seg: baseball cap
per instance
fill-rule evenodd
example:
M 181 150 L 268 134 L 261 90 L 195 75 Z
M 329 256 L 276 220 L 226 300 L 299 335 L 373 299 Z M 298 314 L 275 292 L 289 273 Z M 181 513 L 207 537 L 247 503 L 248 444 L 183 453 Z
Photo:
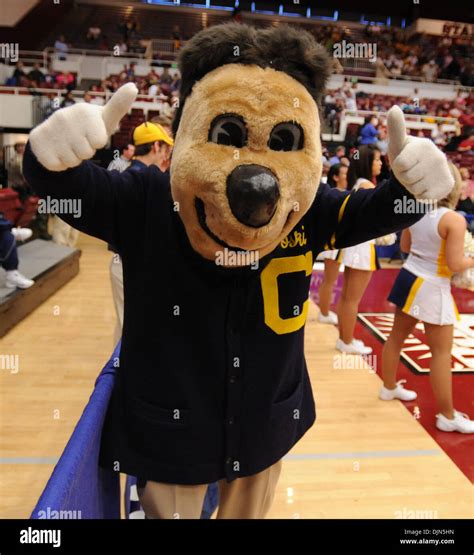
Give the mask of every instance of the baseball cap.
M 133 134 L 133 144 L 137 146 L 157 141 L 161 141 L 166 143 L 171 146 L 173 146 L 174 142 L 173 140 L 165 131 L 160 125 L 149 122 L 145 122 L 134 129 Z

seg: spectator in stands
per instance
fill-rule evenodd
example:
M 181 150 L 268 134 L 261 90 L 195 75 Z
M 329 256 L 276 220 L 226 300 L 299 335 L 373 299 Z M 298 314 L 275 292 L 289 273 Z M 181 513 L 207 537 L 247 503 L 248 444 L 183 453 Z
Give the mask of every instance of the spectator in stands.
M 23 62 L 19 61 L 18 61 L 15 67 L 12 77 L 14 80 L 14 84 L 17 86 L 24 86 L 24 82 L 27 78 L 26 74 L 24 70 L 24 66 Z
M 43 113 L 43 119 L 47 119 L 55 110 L 59 108 L 58 98 L 53 92 L 47 95 L 42 97 L 41 109 Z
M 30 287 L 34 284 L 33 280 L 27 278 L 22 274 L 18 270 L 19 263 L 17 247 L 17 241 L 23 241 L 32 236 L 32 230 L 25 228 L 14 228 L 10 221 L 6 219 L 0 211 L 0 265 L 6 272 L 6 281 L 5 286 L 12 289 L 15 288 L 26 289 Z
M 118 55 L 123 56 L 127 53 L 128 49 L 127 41 L 123 40 L 117 45 L 118 51 Z
M 129 143 L 121 147 L 119 156 L 111 161 L 107 168 L 109 171 L 116 170 L 122 172 L 129 168 L 132 160 L 135 153 L 135 146 Z
M 154 83 L 149 86 L 148 92 L 148 96 L 149 96 L 156 100 L 158 99 L 161 100 L 166 100 L 167 96 L 162 93 L 161 88 L 157 83 Z
M 74 74 L 70 71 L 68 71 L 64 76 L 64 81 L 67 89 L 70 90 L 74 90 L 76 86 L 76 78 Z
M 139 171 L 147 166 L 155 165 L 164 171 L 168 170 L 173 139 L 165 132 L 161 126 L 149 122 L 145 122 L 134 129 L 133 134 L 133 140 L 135 147 L 135 156 L 132 163 L 127 171 Z
M 351 88 L 346 88 L 344 91 L 345 96 L 344 100 L 345 104 L 345 109 L 349 111 L 356 111 L 357 109 L 356 94 L 356 89 L 357 85 L 354 83 Z
M 83 102 L 90 103 L 92 102 L 92 95 L 88 91 L 84 93 L 83 98 Z
M 341 160 L 341 158 L 345 157 L 345 148 L 342 144 L 336 148 L 335 155 L 330 158 L 329 161 L 330 165 L 332 166 L 336 164 L 340 164 Z
M 125 43 L 128 39 L 128 19 L 126 18 L 119 23 L 118 27 L 120 32 L 121 32 L 123 39 L 123 40 Z
M 41 66 L 40 63 L 35 63 L 33 69 L 29 72 L 28 77 L 28 79 L 35 82 L 37 86 L 39 86 L 45 81 L 45 77 L 44 73 L 40 70 Z
M 66 60 L 67 58 L 68 49 L 69 49 L 68 45 L 65 41 L 65 37 L 61 34 L 55 42 L 54 45 L 55 52 L 57 52 L 59 60 Z
M 57 88 L 65 88 L 66 86 L 66 77 L 64 73 L 62 72 L 57 72 L 54 77 L 55 81 L 55 86 L 56 84 Z
M 61 108 L 64 108 L 72 105 L 76 103 L 75 102 L 72 91 L 68 91 L 65 96 L 61 104 Z
M 54 88 L 56 85 L 56 73 L 53 69 L 51 64 L 49 64 L 48 67 L 47 71 L 45 75 L 45 86 L 49 88 Z
M 18 142 L 14 144 L 13 156 L 10 161 L 9 167 L 10 171 L 10 177 L 11 187 L 18 192 L 21 201 L 23 202 L 28 195 L 29 188 L 23 176 L 23 159 L 26 143 L 24 142 Z
M 172 93 L 177 92 L 178 92 L 181 84 L 181 79 L 179 74 L 177 73 L 176 72 L 172 78 L 172 81 L 170 85 L 170 90 Z
M 163 100 L 160 110 L 160 115 L 171 118 L 173 117 L 174 110 L 172 106 L 170 98 L 165 99 L 167 100 Z
M 169 90 L 173 79 L 172 78 L 167 67 L 165 67 L 162 74 L 160 78 L 160 83 L 163 89 Z
M 360 141 L 359 141 L 361 145 L 374 144 L 377 142 L 378 136 L 379 134 L 377 130 L 378 122 L 378 118 L 374 115 L 365 117 L 365 122 L 361 130 L 360 135 Z
M 158 83 L 159 81 L 159 75 L 156 71 L 155 68 L 152 67 L 148 74 L 146 76 L 149 82 L 154 83 Z
M 461 168 L 460 172 L 463 178 L 463 182 L 461 188 L 461 192 L 458 204 L 457 203 L 456 209 L 470 215 L 474 215 L 474 190 L 472 190 L 469 183 L 469 179 L 465 179 L 466 173 L 469 178 L 469 171 L 465 168 Z
M 130 63 L 129 67 L 126 67 L 126 76 L 128 80 L 133 80 L 135 77 L 136 62 L 130 62 Z
M 458 152 L 463 152 L 471 154 L 474 154 L 473 149 L 474 151 L 474 130 L 472 130 L 467 138 L 463 139 L 460 143 L 458 147 Z
M 326 183 L 327 183 L 327 178 L 331 167 L 328 160 L 323 157 L 322 174 L 321 178 L 321 182 Z
M 436 127 L 432 130 L 431 134 L 431 138 L 432 138 L 435 144 L 441 148 L 445 147 L 448 141 L 448 139 L 447 135 L 442 129 L 441 125 L 436 125 Z
M 7 188 L 8 186 L 8 172 L 5 166 L 4 152 L 3 148 L 0 148 L 0 189 L 3 188 Z
M 377 147 L 380 151 L 382 155 L 383 156 L 387 155 L 388 151 L 388 138 L 387 129 L 383 125 L 379 125 L 377 129 L 378 131 L 378 138 L 375 143 Z
M 436 80 L 438 76 L 438 68 L 434 60 L 429 61 L 431 62 L 425 63 L 422 67 L 421 72 L 423 76 L 425 81 L 432 82 Z
M 473 104 L 466 106 L 464 113 L 459 117 L 459 122 L 461 126 L 461 131 L 464 135 L 468 133 L 468 129 L 474 127 L 474 114 L 472 108 Z
M 95 25 L 90 26 L 88 30 L 86 38 L 91 41 L 97 41 L 99 38 L 101 34 L 101 29 L 97 24 L 93 24 Z
M 181 46 L 181 35 L 179 25 L 174 25 L 172 32 L 172 38 L 175 52 L 179 50 Z
M 327 178 L 327 184 L 332 188 L 336 188 L 339 190 L 343 191 L 347 190 L 347 181 L 348 167 L 340 163 L 338 163 L 331 166 L 328 173 Z

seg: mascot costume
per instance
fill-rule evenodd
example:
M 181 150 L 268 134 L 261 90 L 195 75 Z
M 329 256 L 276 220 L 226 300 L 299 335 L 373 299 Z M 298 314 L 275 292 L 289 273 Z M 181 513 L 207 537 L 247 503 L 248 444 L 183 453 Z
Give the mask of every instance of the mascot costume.
M 118 90 L 104 107 L 82 103 L 58 111 L 31 132 L 23 172 L 38 195 L 80 200 L 81 217 L 64 216 L 64 220 L 79 230 L 115 245 L 123 259 L 125 308 L 119 371 L 102 433 L 101 466 L 137 476 L 140 500 L 148 518 L 199 518 L 208 483 L 219 482 L 220 499 L 218 518 L 263 518 L 271 505 L 283 457 L 315 422 L 315 407 L 304 356 L 304 331 L 313 261 L 323 249 L 339 249 L 386 235 L 416 222 L 423 214 L 399 214 L 395 208 L 404 197 L 414 203 L 445 197 L 454 184 L 445 157 L 430 140 L 406 136 L 402 111 L 394 106 L 388 116 L 392 176 L 374 189 L 344 193 L 320 183 L 322 167 L 319 102 L 332 66 L 329 54 L 305 31 L 285 26 L 260 30 L 245 25 L 227 24 L 206 29 L 187 42 L 180 55 L 181 84 L 179 105 L 174 120 L 175 143 L 169 176 L 153 165 L 140 172 L 108 172 L 88 160 L 105 145 L 136 98 L 136 86 L 130 82 Z

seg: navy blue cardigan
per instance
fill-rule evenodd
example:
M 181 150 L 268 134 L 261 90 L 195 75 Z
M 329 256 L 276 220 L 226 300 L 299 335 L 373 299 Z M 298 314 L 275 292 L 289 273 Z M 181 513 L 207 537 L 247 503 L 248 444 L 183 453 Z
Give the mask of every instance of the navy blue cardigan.
M 225 269 L 201 258 L 191 247 L 178 214 L 173 208 L 168 175 L 151 166 L 139 172 L 109 172 L 88 161 L 65 172 L 49 172 L 37 162 L 28 145 L 24 159 L 24 176 L 40 196 L 81 199 L 81 217 L 61 216 L 79 230 L 116 245 L 123 259 L 125 303 L 123 337 L 119 369 L 102 436 L 101 465 L 157 482 L 188 484 L 208 483 L 224 478 L 230 480 L 260 472 L 283 457 L 315 421 L 315 407 L 304 356 L 304 328 L 313 260 L 325 248 L 342 248 L 396 231 L 417 221 L 422 215 L 395 213 L 396 200 L 406 196 L 413 198 L 393 177 L 374 189 L 346 193 L 321 184 L 313 205 L 291 233 L 271 254 L 260 260 L 259 269 Z

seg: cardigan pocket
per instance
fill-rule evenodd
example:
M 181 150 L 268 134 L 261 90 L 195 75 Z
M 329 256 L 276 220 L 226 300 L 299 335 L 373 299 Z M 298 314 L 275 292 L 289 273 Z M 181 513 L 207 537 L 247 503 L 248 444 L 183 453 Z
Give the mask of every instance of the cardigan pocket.
M 175 429 L 184 429 L 189 427 L 191 419 L 189 409 L 177 408 L 165 408 L 157 406 L 143 399 L 134 396 L 130 401 L 129 407 L 131 412 L 137 417 L 146 421 L 152 424 L 168 427 Z
M 299 419 L 299 412 L 301 405 L 305 380 L 301 379 L 294 390 L 290 395 L 290 396 L 282 400 L 272 404 L 271 411 L 271 418 L 274 419 L 282 418 L 290 416 L 295 419 Z

